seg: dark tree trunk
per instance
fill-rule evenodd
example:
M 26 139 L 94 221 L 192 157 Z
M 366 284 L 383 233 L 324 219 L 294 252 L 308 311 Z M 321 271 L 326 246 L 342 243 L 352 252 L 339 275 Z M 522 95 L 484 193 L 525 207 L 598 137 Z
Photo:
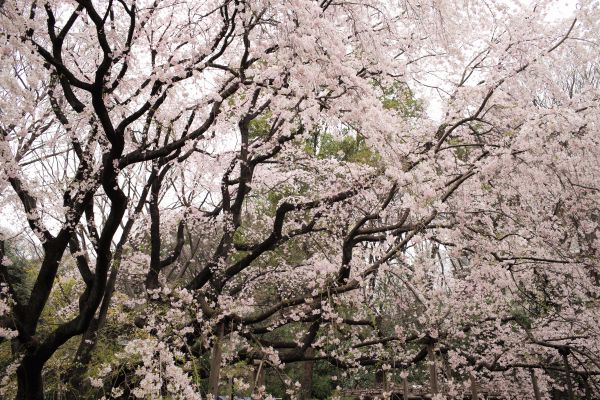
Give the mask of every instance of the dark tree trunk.
M 529 370 L 530 373 L 533 390 L 534 392 L 535 400 L 541 400 L 541 396 L 539 387 L 536 375 L 535 376 L 535 372 L 531 367 Z
M 209 394 L 210 394 L 215 398 L 219 395 L 219 388 L 220 374 L 222 358 L 222 342 L 224 335 L 224 324 L 222 321 L 217 328 L 217 336 L 214 341 L 213 346 L 210 368 L 210 373 L 208 387 Z
M 92 353 L 96 345 L 98 325 L 98 319 L 94 318 L 91 322 L 89 327 L 83 335 L 76 353 L 73 365 L 68 372 L 66 381 L 67 381 L 75 388 L 81 387 L 82 383 L 83 377 L 91 360 Z
M 65 383 L 69 383 L 73 389 L 77 392 L 85 385 L 83 378 L 88 369 L 90 362 L 92 358 L 92 354 L 96 347 L 98 339 L 98 334 L 105 324 L 108 311 L 114 290 L 118 272 L 118 268 L 113 266 L 110 274 L 105 292 L 100 309 L 98 317 L 91 320 L 90 324 L 82 336 L 79 346 L 76 353 L 73 365 L 67 373 Z
M 264 361 L 260 361 L 256 367 L 255 365 L 253 383 L 251 393 L 252 398 L 254 399 L 257 392 L 261 386 L 264 386 L 265 382 L 265 368 Z
M 311 399 L 313 376 L 313 370 L 315 361 L 309 360 L 304 362 L 303 368 L 302 385 L 302 390 L 301 399 Z M 306 350 L 305 355 L 309 358 L 314 357 L 314 348 L 309 346 Z
M 427 348 L 428 354 L 428 360 L 430 364 L 429 367 L 429 371 L 430 389 L 432 394 L 434 395 L 439 393 L 438 381 L 437 372 L 436 358 L 434 346 L 433 344 L 428 344 Z
M 474 400 L 478 400 L 479 398 L 479 389 L 477 381 L 475 375 L 471 373 L 470 375 L 471 391 L 471 399 Z
M 33 359 L 26 356 L 17 370 L 17 376 L 18 388 L 16 400 L 43 400 L 44 398 L 43 390 L 42 371 L 43 364 L 37 360 Z
M 82 388 L 87 384 L 83 378 L 87 371 L 92 358 L 92 355 L 97 345 L 100 331 L 106 323 L 107 316 L 115 288 L 124 246 L 134 223 L 135 219 L 130 217 L 124 227 L 121 238 L 114 253 L 112 265 L 110 273 L 98 314 L 98 317 L 91 320 L 90 324 L 82 336 L 72 366 L 65 375 L 63 382 L 69 385 L 74 397 L 70 397 L 74 400 L 79 398 Z M 135 215 L 141 212 L 146 201 L 147 194 L 149 193 L 150 184 L 155 181 L 157 173 L 154 170 L 144 188 L 135 209 Z
M 562 357 L 566 372 L 566 379 L 568 394 L 568 400 L 575 400 L 574 390 L 570 370 L 570 365 L 568 360 L 568 356 L 570 353 L 570 349 L 567 347 L 562 347 L 558 349 L 559 353 Z

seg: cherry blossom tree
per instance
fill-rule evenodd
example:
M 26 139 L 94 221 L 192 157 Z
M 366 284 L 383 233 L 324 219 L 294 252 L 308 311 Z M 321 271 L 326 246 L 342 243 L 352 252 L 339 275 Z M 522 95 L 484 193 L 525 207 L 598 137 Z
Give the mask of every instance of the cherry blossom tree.
M 260 376 L 267 368 L 285 383 L 289 397 L 310 397 L 310 374 L 315 363 L 328 363 L 343 386 L 365 373 L 387 388 L 396 379 L 418 382 L 417 371 L 428 370 L 428 391 L 439 398 L 485 393 L 508 398 L 600 396 L 598 229 L 598 37 L 599 6 L 584 2 L 556 17 L 554 1 L 530 5 L 504 2 L 284 1 L 26 1 L 1 2 L 0 194 L 5 220 L 0 245 L 0 336 L 11 353 L 1 390 L 20 399 L 43 399 L 49 363 L 68 359 L 55 387 L 67 397 L 144 398 L 217 396 L 225 376 L 257 398 L 268 396 Z M 289 376 L 286 366 L 297 363 L 307 366 L 304 387 Z M 256 376 L 243 378 L 226 369 L 241 363 L 256 368 Z M 100 360 L 98 346 L 105 339 L 116 341 L 108 360 Z

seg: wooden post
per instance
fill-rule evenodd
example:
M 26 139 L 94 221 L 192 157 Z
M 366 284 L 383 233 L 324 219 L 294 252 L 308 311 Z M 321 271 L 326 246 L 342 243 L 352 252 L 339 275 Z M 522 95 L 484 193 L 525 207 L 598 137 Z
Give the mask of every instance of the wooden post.
M 436 360 L 434 348 L 434 344 L 430 342 L 427 347 L 429 362 L 429 369 L 430 387 L 433 395 L 438 394 L 439 392 L 437 374 Z
M 215 339 L 213 344 L 212 355 L 210 366 L 210 370 L 208 386 L 208 390 L 213 399 L 217 399 L 219 388 L 220 372 L 222 357 L 222 341 L 224 334 L 224 324 L 221 322 L 217 328 L 217 335 Z
M 530 373 L 533 390 L 534 392 L 535 400 L 541 400 L 541 396 L 538 384 L 537 378 L 535 374 L 534 368 L 530 368 L 529 371 Z

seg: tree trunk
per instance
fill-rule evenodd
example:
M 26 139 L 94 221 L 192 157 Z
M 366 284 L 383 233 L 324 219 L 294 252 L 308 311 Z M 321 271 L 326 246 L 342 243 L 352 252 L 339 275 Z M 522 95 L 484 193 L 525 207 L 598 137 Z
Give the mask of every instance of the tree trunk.
M 590 400 L 592 399 L 591 394 L 591 389 L 590 385 L 588 381 L 588 377 L 584 375 L 583 380 L 585 391 L 585 398 L 586 400 Z
M 471 388 L 471 396 L 472 400 L 478 400 L 479 398 L 479 390 L 475 375 L 472 373 L 470 373 L 469 376 L 470 376 Z
M 304 362 L 304 366 L 302 384 L 302 388 L 301 399 L 306 400 L 311 398 L 312 386 L 313 376 L 314 360 L 309 360 Z M 314 348 L 308 347 L 305 353 L 306 357 L 310 358 L 314 356 Z
M 254 372 L 254 379 L 252 388 L 251 393 L 251 397 L 254 399 L 257 392 L 265 383 L 265 374 L 264 367 L 265 369 L 264 361 L 260 361 Z
M 95 348 L 97 339 L 97 333 L 99 326 L 98 319 L 94 318 L 87 329 L 82 336 L 80 343 L 75 355 L 73 365 L 66 373 L 65 382 L 69 384 L 74 393 L 73 399 L 77 398 L 81 388 L 85 385 L 83 378 L 86 372 L 92 357 L 92 353 Z
M 528 371 L 530 372 L 531 380 L 533 388 L 535 399 L 536 400 L 541 400 L 541 396 L 537 379 L 535 372 L 532 368 Z
M 92 358 L 92 354 L 96 347 L 98 339 L 98 333 L 105 326 L 107 315 L 114 291 L 118 272 L 118 268 L 113 264 L 100 308 L 98 317 L 91 320 L 90 324 L 82 336 L 79 346 L 76 352 L 73 365 L 68 371 L 65 383 L 69 383 L 71 387 L 75 392 L 75 399 L 79 398 L 78 393 L 85 383 L 83 379 Z
M 385 384 L 385 371 L 382 370 L 380 365 L 379 367 L 378 365 L 378 369 L 375 374 L 375 383 L 378 388 L 384 388 Z
M 429 370 L 430 388 L 433 395 L 438 394 L 439 392 L 437 374 L 437 370 L 435 353 L 433 344 L 429 344 L 427 347 L 429 362 Z
M 18 388 L 16 398 L 16 400 L 44 400 L 42 373 L 42 363 L 36 360 L 32 360 L 26 356 L 17 370 L 17 378 Z
M 570 354 L 570 350 L 566 347 L 561 347 L 559 350 L 559 354 L 562 356 L 566 372 L 566 379 L 568 394 L 568 399 L 571 400 L 575 400 L 574 392 L 570 370 L 570 366 L 568 360 L 568 355 Z
M 214 341 L 211 361 L 208 388 L 209 394 L 212 395 L 213 399 L 217 399 L 219 388 L 220 372 L 222 357 L 222 341 L 224 334 L 224 323 L 220 323 L 217 329 L 217 336 Z
M 407 377 L 406 377 L 401 378 L 403 379 L 403 400 L 408 400 L 409 398 L 408 380 Z

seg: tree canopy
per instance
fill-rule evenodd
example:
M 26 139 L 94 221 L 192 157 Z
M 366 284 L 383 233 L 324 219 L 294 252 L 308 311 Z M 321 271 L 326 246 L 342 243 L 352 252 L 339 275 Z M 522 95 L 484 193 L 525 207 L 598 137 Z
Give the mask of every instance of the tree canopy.
M 0 357 L 0 397 L 22 399 L 201 399 L 225 394 L 262 398 L 328 398 L 389 397 L 543 399 L 600 398 L 600 63 L 600 8 L 596 2 L 581 1 L 572 7 L 559 2 L 332 0 L 92 0 L 1 0 L 0 5 Z

